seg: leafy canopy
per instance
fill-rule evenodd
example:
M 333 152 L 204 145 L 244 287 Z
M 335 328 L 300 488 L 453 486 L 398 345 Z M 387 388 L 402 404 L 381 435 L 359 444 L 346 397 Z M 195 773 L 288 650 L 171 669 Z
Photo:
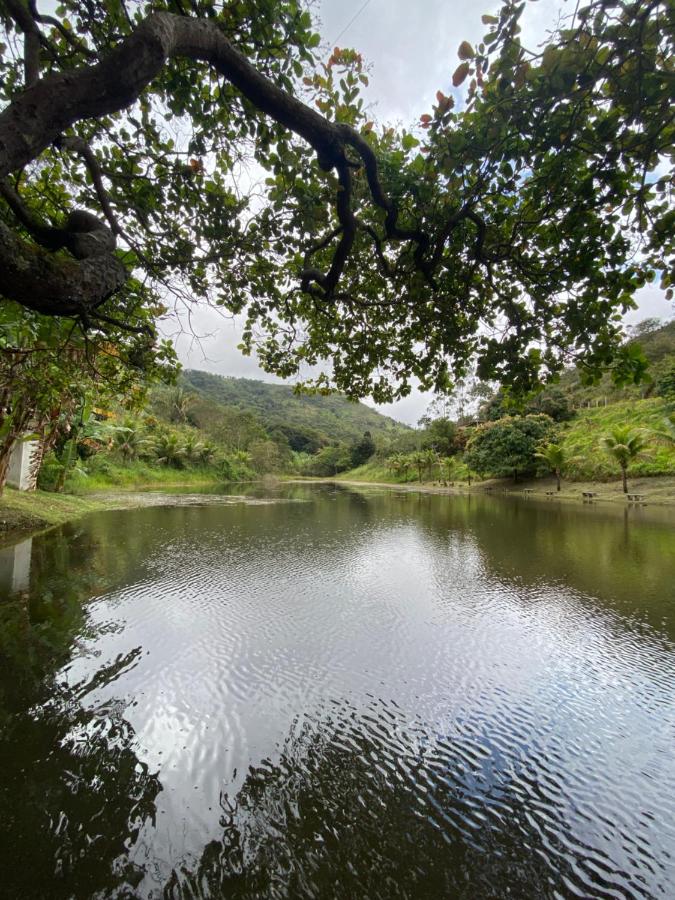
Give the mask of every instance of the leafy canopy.
M 506 417 L 496 421 L 483 423 L 477 427 L 468 444 L 464 459 L 468 466 L 480 474 L 498 477 L 521 474 L 535 474 L 540 447 L 551 442 L 555 435 L 555 423 L 547 416 L 542 414 L 519 417 Z
M 320 39 L 298 0 L 152 0 L 63 0 L 53 16 L 41 14 L 35 2 L 5 0 L 0 16 L 0 296 L 45 315 L 73 320 L 84 334 L 132 344 L 146 357 L 156 345 L 155 322 L 171 296 L 181 301 L 208 300 L 233 313 L 247 312 L 243 351 L 257 351 L 266 370 L 291 377 L 308 364 L 326 367 L 315 383 L 385 402 L 410 392 L 412 378 L 441 391 L 476 363 L 479 376 L 525 389 L 554 376 L 569 359 L 582 361 L 589 380 L 611 364 L 619 381 L 642 377 L 644 358 L 618 344 L 621 314 L 634 304 L 634 291 L 660 274 L 666 288 L 672 279 L 672 162 L 675 8 L 666 0 L 593 0 L 556 30 L 543 51 L 524 48 L 518 35 L 525 3 L 506 2 L 496 15 L 483 16 L 488 32 L 476 49 L 462 41 L 453 87 L 468 81 L 467 103 L 457 111 L 449 83 L 416 130 L 398 132 L 369 122 L 359 92 L 367 80 L 359 54 L 339 47 L 320 65 Z M 250 158 L 264 171 L 263 196 L 238 176 Z

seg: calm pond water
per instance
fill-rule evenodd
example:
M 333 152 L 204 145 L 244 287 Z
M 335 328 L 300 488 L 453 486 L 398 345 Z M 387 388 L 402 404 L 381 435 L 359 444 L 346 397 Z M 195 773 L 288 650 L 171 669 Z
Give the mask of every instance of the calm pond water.
M 185 506 L 102 513 L 0 553 L 0 896 L 10 898 L 341 898 L 673 898 L 675 894 L 675 518 L 667 513 L 594 509 L 480 496 L 454 497 L 324 486 L 289 486 L 245 497 L 187 497 Z

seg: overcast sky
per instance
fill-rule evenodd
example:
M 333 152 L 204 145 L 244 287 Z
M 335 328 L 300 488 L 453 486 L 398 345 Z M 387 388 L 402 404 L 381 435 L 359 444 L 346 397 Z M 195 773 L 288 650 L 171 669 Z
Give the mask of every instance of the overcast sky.
M 485 31 L 480 15 L 496 11 L 500 5 L 488 2 L 468 3 L 461 0 L 319 0 L 315 8 L 322 35 L 331 46 L 356 47 L 370 66 L 370 84 L 365 96 L 372 109 L 372 117 L 381 122 L 399 123 L 406 126 L 417 122 L 421 114 L 430 110 L 437 90 L 458 94 L 451 86 L 451 76 L 458 63 L 456 50 L 463 39 L 478 43 Z M 236 348 L 240 338 L 240 323 L 225 318 L 215 310 L 195 309 L 189 330 L 184 320 L 185 333 L 175 337 L 179 357 L 185 366 L 220 374 L 279 381 L 261 371 L 253 358 L 244 358 Z M 559 0 L 542 0 L 529 3 L 523 17 L 523 41 L 530 46 L 542 41 L 561 13 L 571 12 L 570 5 Z M 628 325 L 652 315 L 666 320 L 673 316 L 673 307 L 658 288 L 648 287 L 638 293 L 640 308 L 627 316 Z M 410 424 L 416 423 L 431 400 L 430 396 L 416 392 L 398 403 L 378 408 L 385 413 Z M 197 341 L 192 333 L 202 335 Z

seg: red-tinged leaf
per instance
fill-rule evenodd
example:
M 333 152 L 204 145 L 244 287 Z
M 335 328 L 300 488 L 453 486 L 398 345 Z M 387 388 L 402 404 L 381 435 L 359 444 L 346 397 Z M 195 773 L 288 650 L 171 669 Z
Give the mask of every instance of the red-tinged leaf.
M 463 41 L 460 45 L 458 50 L 458 54 L 459 58 L 463 60 L 467 60 L 472 59 L 475 55 L 474 49 L 471 44 L 467 41 Z
M 453 74 L 452 79 L 453 86 L 457 87 L 462 84 L 470 72 L 470 66 L 468 62 L 463 62 L 465 63 L 460 64 Z
M 436 98 L 439 104 L 443 104 L 444 100 L 446 99 L 444 94 L 440 91 L 440 90 L 436 92 Z
M 423 125 L 428 125 L 431 121 L 431 116 L 428 114 L 425 114 L 421 115 L 420 120 Z

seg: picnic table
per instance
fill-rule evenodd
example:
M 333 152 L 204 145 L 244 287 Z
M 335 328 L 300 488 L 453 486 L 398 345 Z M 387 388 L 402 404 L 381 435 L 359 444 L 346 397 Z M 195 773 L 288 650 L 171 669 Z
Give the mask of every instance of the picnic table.
M 627 494 L 627 498 L 629 502 L 641 502 L 645 500 L 645 495 L 639 494 Z
M 582 493 L 582 497 L 586 500 L 592 500 L 593 498 L 598 496 L 597 492 L 589 491 L 583 491 Z

